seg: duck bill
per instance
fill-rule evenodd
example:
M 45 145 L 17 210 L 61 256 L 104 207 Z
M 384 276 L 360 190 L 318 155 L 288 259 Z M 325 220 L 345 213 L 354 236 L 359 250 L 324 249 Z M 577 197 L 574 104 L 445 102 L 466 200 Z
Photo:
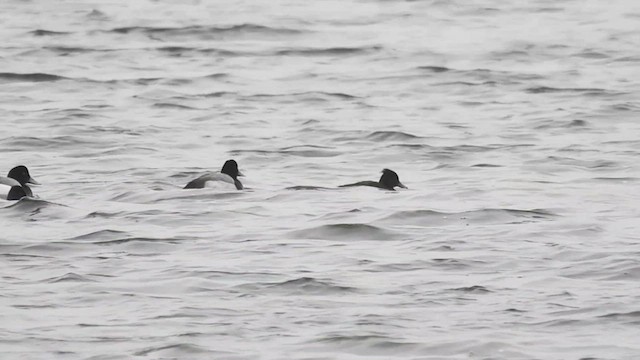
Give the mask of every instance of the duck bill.
M 404 185 L 405 184 L 400 183 L 399 182 L 398 186 L 404 189 L 408 189 L 409 188 Z
M 238 176 L 240 177 L 244 177 L 245 176 L 242 172 L 238 171 Z
M 37 185 L 41 185 L 40 183 L 31 177 L 29 177 L 29 180 L 27 182 L 28 184 Z

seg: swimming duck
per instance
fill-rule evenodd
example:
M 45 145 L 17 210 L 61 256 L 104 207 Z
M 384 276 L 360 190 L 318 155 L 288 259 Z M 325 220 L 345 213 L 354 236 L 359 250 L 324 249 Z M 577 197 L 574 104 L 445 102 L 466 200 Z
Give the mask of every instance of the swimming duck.
M 25 196 L 33 197 L 33 194 L 28 184 L 40 185 L 37 181 L 31 177 L 29 171 L 25 165 L 21 165 L 15 167 L 9 171 L 7 177 L 0 177 L 0 197 L 9 200 L 18 200 Z
M 407 187 L 400 182 L 397 173 L 392 170 L 388 169 L 382 169 L 382 175 L 379 181 L 362 181 L 355 183 L 342 185 L 338 187 L 344 187 L 367 186 L 374 187 L 382 189 L 391 190 L 395 190 L 395 187 L 399 187 L 407 189 Z
M 237 190 L 242 190 L 244 185 L 238 180 L 238 176 L 244 176 L 238 169 L 238 163 L 234 160 L 227 160 L 224 164 L 220 172 L 211 172 L 203 175 L 189 182 L 183 189 L 187 189 L 204 188 L 207 182 L 214 181 L 234 184 Z

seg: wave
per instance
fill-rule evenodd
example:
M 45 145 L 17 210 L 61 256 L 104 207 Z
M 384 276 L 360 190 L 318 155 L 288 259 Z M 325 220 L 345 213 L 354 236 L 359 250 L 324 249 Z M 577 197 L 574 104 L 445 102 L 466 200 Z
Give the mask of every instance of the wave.
M 197 48 L 178 46 L 167 46 L 163 47 L 152 48 L 157 51 L 167 53 L 174 56 L 180 56 L 189 53 L 194 53 L 206 55 L 214 55 L 222 57 L 229 57 L 236 56 L 247 55 L 246 53 L 222 49 L 212 48 Z
M 200 354 L 207 353 L 205 354 L 223 353 L 217 351 L 213 352 L 207 349 L 197 345 L 189 343 L 180 343 L 176 344 L 157 346 L 149 347 L 138 351 L 132 354 L 136 356 L 146 356 L 151 354 L 160 353 L 153 356 L 167 357 L 174 358 L 182 358 L 189 354 Z
M 445 82 L 433 84 L 432 86 L 452 86 L 456 87 L 461 85 L 464 86 L 482 86 L 489 85 L 491 86 L 496 85 L 495 81 L 476 82 L 462 81 L 451 81 L 449 82 Z
M 313 158 L 328 157 L 333 157 L 341 155 L 341 152 L 333 151 L 326 149 L 333 149 L 330 147 L 319 146 L 313 145 L 300 145 L 296 146 L 285 147 L 277 150 L 244 149 L 233 150 L 229 153 L 234 156 L 248 153 L 253 154 L 279 154 Z
M 121 238 L 129 234 L 125 232 L 116 230 L 107 229 L 96 231 L 81 235 L 69 238 L 66 240 L 91 240 L 100 241 L 111 240 Z
M 156 83 L 161 83 L 171 85 L 177 85 L 188 84 L 194 81 L 201 80 L 213 79 L 216 80 L 223 79 L 229 76 L 228 73 L 213 73 L 204 75 L 191 77 L 177 78 L 172 78 L 168 77 L 164 78 L 157 77 L 143 78 L 134 78 L 126 79 L 110 80 L 104 81 L 110 83 L 122 83 L 140 85 L 148 85 Z M 199 95 L 207 97 L 208 94 L 204 95 Z M 137 97 L 145 98 L 141 96 Z
M 383 50 L 381 46 L 345 47 L 311 48 L 290 48 L 273 51 L 240 51 L 215 48 L 199 48 L 179 46 L 167 46 L 163 47 L 152 48 L 155 50 L 177 56 L 188 53 L 194 53 L 208 55 L 212 54 L 222 57 L 251 56 L 259 57 L 264 56 L 301 56 L 305 57 L 320 56 L 344 56 L 365 54 L 374 53 Z
M 486 288 L 486 287 L 478 285 L 474 285 L 474 286 L 455 288 L 450 290 L 452 290 L 457 292 L 474 293 L 490 293 L 491 291 Z
M 370 53 L 379 51 L 383 48 L 380 46 L 366 46 L 362 47 L 342 47 L 320 48 L 287 49 L 277 51 L 275 54 L 283 56 L 336 56 L 357 55 L 365 53 Z
M 595 51 L 583 51 L 583 52 L 575 54 L 574 56 L 590 59 L 605 59 L 610 58 L 610 56 L 604 53 L 599 52 Z
M 367 135 L 365 139 L 376 141 L 394 141 L 409 140 L 413 140 L 423 138 L 419 136 L 408 133 L 399 131 L 376 131 Z
M 593 177 L 592 180 L 600 181 L 604 182 L 619 183 L 640 182 L 640 178 L 636 177 Z
M 430 145 L 426 144 L 416 143 L 393 143 L 395 144 L 390 144 L 385 147 L 387 147 L 391 148 L 396 147 L 403 148 L 411 150 L 418 150 L 433 151 L 434 147 Z
M 367 355 L 373 352 L 378 356 L 382 355 L 384 356 L 395 357 L 399 352 L 410 353 L 423 345 L 416 343 L 399 341 L 393 338 L 377 334 L 359 335 L 347 335 L 335 334 L 333 335 L 328 335 L 312 341 L 309 343 L 317 343 L 324 344 L 329 343 L 344 349 L 351 349 L 350 352 L 357 351 L 366 351 Z
M 55 277 L 45 280 L 46 282 L 51 283 L 72 282 L 94 282 L 94 280 L 92 280 L 87 277 L 74 273 L 70 272 L 72 273 L 68 273 L 61 276 Z
M 290 146 L 281 148 L 281 150 L 290 150 L 303 148 L 304 149 L 308 148 L 323 149 L 333 149 L 333 147 L 317 145 L 292 145 L 294 146 Z
M 237 96 L 237 93 L 235 92 L 221 91 L 217 92 L 208 93 L 200 95 L 202 97 L 211 97 L 215 98 L 222 97 Z
M 420 71 L 416 76 L 427 76 L 431 77 L 435 74 L 445 73 L 441 75 L 452 80 L 446 82 L 438 83 L 431 85 L 434 86 L 460 85 L 467 86 L 494 86 L 498 84 L 512 85 L 519 84 L 523 82 L 538 81 L 544 80 L 544 77 L 538 74 L 499 70 L 478 68 L 474 69 L 455 69 L 439 66 L 419 66 L 415 68 Z
M 336 285 L 328 281 L 323 281 L 310 277 L 303 277 L 282 282 L 268 284 L 266 288 L 281 290 L 285 290 L 289 292 L 303 293 L 307 294 L 311 293 L 320 294 L 330 294 L 350 292 L 354 292 L 358 289 L 352 287 Z
M 599 316 L 601 318 L 610 319 L 618 321 L 626 322 L 630 324 L 636 324 L 634 325 L 640 324 L 640 311 L 630 311 L 632 312 L 620 313 L 611 313 Z
M 435 268 L 440 269 L 443 271 L 461 271 L 475 268 L 487 264 L 481 260 L 449 258 L 434 258 L 428 261 L 412 261 L 409 263 L 386 263 L 375 266 L 376 271 L 385 272 L 398 272 L 421 271 L 427 268 Z M 429 249 L 429 251 L 452 251 L 454 247 L 447 245 Z M 460 289 L 453 289 L 451 290 L 464 291 L 461 287 Z
M 186 177 L 180 177 L 182 186 L 171 185 L 173 191 L 155 191 L 151 193 L 147 192 L 126 191 L 122 193 L 117 194 L 110 198 L 110 201 L 127 202 L 142 204 L 168 202 L 172 202 L 178 200 L 186 200 L 209 201 L 233 199 L 239 198 L 245 196 L 247 192 L 234 191 L 217 192 L 213 189 L 204 188 L 203 191 L 184 191 L 181 187 L 188 181 Z M 103 213 L 95 214 L 94 212 L 94 216 L 103 217 L 115 217 L 120 215 L 120 213 Z M 138 212 L 137 215 L 144 215 L 144 212 Z
M 640 62 L 640 56 L 636 55 L 632 55 L 634 56 L 625 56 L 617 58 L 612 61 L 616 62 Z
M 23 260 L 30 259 L 28 260 L 39 259 L 45 259 L 54 258 L 53 256 L 43 255 L 32 254 L 16 253 L 12 253 L 2 252 L 4 253 L 0 253 L 0 257 L 18 260 L 18 261 Z
M 566 121 L 562 121 L 553 119 L 555 120 L 548 120 L 542 121 L 542 124 L 535 126 L 535 129 L 545 129 L 566 128 L 582 128 L 590 126 L 588 121 L 577 119 Z
M 104 49 L 90 48 L 82 47 L 60 46 L 46 46 L 41 49 L 62 55 L 66 55 L 76 53 L 88 53 L 101 52 L 99 53 L 118 51 L 115 49 Z
M 451 146 L 446 146 L 439 149 L 444 151 L 457 153 L 459 152 L 472 153 L 485 152 L 495 150 L 501 148 L 500 146 L 488 146 L 474 145 L 463 144 L 459 145 Z
M 10 81 L 15 82 L 47 82 L 68 79 L 64 77 L 57 75 L 45 73 L 20 73 L 4 72 L 0 74 L 0 80 Z
M 429 265 L 435 268 L 443 269 L 447 271 L 456 270 L 470 269 L 477 268 L 480 266 L 485 266 L 486 262 L 479 260 L 468 259 L 448 258 L 434 258 Z M 444 247 L 440 246 L 440 251 L 452 251 L 454 247 L 448 246 Z M 466 288 L 453 289 L 453 290 L 464 291 Z
M 49 202 L 44 200 L 33 198 L 24 197 L 8 206 L 0 208 L 0 209 L 5 210 L 10 210 L 15 211 L 18 213 L 29 213 L 34 214 L 39 213 L 41 209 L 46 208 L 52 206 L 65 206 L 58 204 Z
M 451 71 L 452 69 L 446 67 L 438 66 L 418 66 L 418 69 L 422 70 L 426 70 L 430 72 L 438 73 Z
M 154 103 L 152 106 L 156 108 L 167 109 L 188 110 L 197 110 L 199 109 L 194 107 L 178 104 L 162 102 L 158 103 Z
M 337 156 L 342 154 L 341 152 L 329 150 L 335 148 L 331 147 L 314 145 L 297 145 L 295 146 L 284 147 L 278 150 L 279 153 L 304 157 L 332 157 Z
M 235 98 L 239 98 L 250 101 L 258 101 L 262 102 L 266 99 L 282 99 L 282 101 L 295 102 L 328 102 L 337 100 L 349 100 L 360 99 L 360 97 L 358 96 L 345 93 L 320 91 L 311 91 L 294 93 L 274 94 L 240 94 L 236 92 L 222 91 L 217 92 L 207 93 L 198 95 L 199 97 L 212 98 L 220 98 L 224 97 Z M 227 74 L 220 74 L 221 78 Z
M 52 82 L 66 80 L 70 80 L 83 82 L 96 83 L 113 83 L 117 80 L 96 80 L 88 78 L 75 78 L 46 73 L 19 73 L 5 72 L 0 74 L 0 82 Z
M 398 238 L 400 234 L 372 225 L 357 223 L 342 223 L 338 224 L 332 224 L 294 231 L 290 233 L 293 237 L 307 239 L 340 240 L 389 240 Z
M 630 111 L 637 112 L 640 108 L 638 104 L 631 102 L 623 102 L 625 103 L 620 103 L 608 105 L 607 108 L 613 111 Z
M 411 210 L 399 211 L 378 221 L 385 224 L 404 225 L 410 225 L 432 227 L 461 224 L 459 223 L 476 224 L 518 224 L 532 222 L 551 220 L 559 216 L 549 211 L 542 209 L 525 210 L 515 209 L 498 209 L 489 208 L 477 210 L 460 212 L 456 213 L 449 213 L 430 210 Z
M 493 164 L 487 163 L 478 163 L 480 164 L 476 164 L 472 165 L 472 167 L 489 168 L 503 167 L 502 166 L 502 165 Z
M 611 93 L 608 90 L 599 88 L 561 88 L 542 86 L 536 87 L 531 87 L 524 90 L 529 93 L 535 94 L 546 93 L 576 93 L 597 94 L 607 94 Z
M 86 18 L 93 20 L 100 21 L 104 21 L 109 20 L 109 17 L 104 13 L 96 9 L 93 9 L 92 11 L 87 14 L 86 13 Z
M 1 146 L 7 147 L 12 149 L 27 148 L 35 149 L 36 148 L 42 149 L 53 148 L 59 149 L 68 148 L 78 149 L 79 146 L 86 145 L 90 148 L 94 148 L 100 143 L 94 139 L 90 140 L 75 136 L 58 136 L 50 138 L 44 138 L 24 136 L 19 136 L 17 137 L 11 137 L 0 142 Z
M 121 238 L 106 240 L 100 240 L 91 242 L 92 244 L 101 245 L 113 245 L 124 244 L 133 242 L 158 243 L 165 243 L 176 244 L 187 239 L 185 238 L 162 238 L 140 237 L 124 237 L 126 238 Z
M 352 99 L 357 99 L 361 97 L 345 93 L 333 92 L 314 91 L 315 92 L 313 92 L 296 93 L 292 95 L 317 95 L 336 98 L 349 100 Z
M 591 170 L 603 170 L 616 169 L 621 167 L 620 163 L 614 161 L 601 159 L 593 160 L 584 160 L 576 158 L 563 156 L 547 156 L 547 157 L 539 159 L 532 160 L 528 162 L 533 164 L 544 163 L 545 165 L 552 164 L 558 164 L 566 166 L 572 166 L 576 168 L 579 168 Z
M 301 98 L 301 100 L 306 100 L 308 101 L 313 100 L 317 101 L 322 100 L 328 100 L 331 98 L 337 98 L 347 100 L 355 99 L 360 98 L 356 96 L 344 93 L 331 92 L 317 91 L 306 91 L 308 92 L 303 92 L 283 94 L 257 94 L 246 96 L 248 98 L 255 98 L 259 99 L 268 98 L 280 97 L 285 98 L 290 97 Z
M 41 29 L 37 29 L 35 30 L 29 32 L 29 33 L 35 36 L 55 36 L 66 35 L 70 34 L 69 32 L 65 32 L 53 31 Z
M 285 190 L 302 191 L 309 190 L 313 191 L 318 190 L 331 190 L 331 188 L 316 186 L 310 186 L 301 185 L 297 186 L 293 186 L 285 188 Z
M 250 35 L 294 35 L 304 33 L 304 31 L 296 29 L 266 26 L 254 24 L 242 24 L 225 27 L 207 26 L 198 25 L 182 27 L 151 27 L 141 26 L 121 27 L 102 31 L 107 33 L 124 34 L 142 34 L 151 37 L 169 37 L 184 36 L 204 38 Z

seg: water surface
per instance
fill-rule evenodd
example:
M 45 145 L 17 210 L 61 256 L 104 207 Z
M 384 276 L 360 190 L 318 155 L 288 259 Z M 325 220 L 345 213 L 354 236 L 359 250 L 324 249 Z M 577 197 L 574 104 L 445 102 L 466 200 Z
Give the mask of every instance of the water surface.
M 638 27 L 640 5 L 627 1 L 533 1 L 510 4 L 499 1 L 232 1 L 130 1 L 126 2 L 9 0 L 0 3 L 1 170 L 25 163 L 42 186 L 33 189 L 40 198 L 0 203 L 1 348 L 6 357 L 26 359 L 371 359 L 637 359 L 640 315 L 639 156 L 640 65 Z M 186 182 L 207 171 L 218 170 L 229 157 L 239 161 L 247 191 L 181 191 Z M 383 167 L 395 170 L 409 190 L 391 192 L 368 188 L 334 189 L 340 184 L 377 179 Z

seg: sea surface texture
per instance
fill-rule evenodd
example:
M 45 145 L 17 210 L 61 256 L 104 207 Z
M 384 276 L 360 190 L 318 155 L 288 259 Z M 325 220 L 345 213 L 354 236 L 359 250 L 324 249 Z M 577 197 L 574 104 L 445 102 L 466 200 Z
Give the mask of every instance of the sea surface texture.
M 334 0 L 96 1 L 4 0 L 0 2 L 0 175 L 23 163 L 42 185 L 32 187 L 37 198 L 0 202 L 0 359 L 302 359 L 307 360 L 342 359 L 497 359 L 640 360 L 640 2 L 619 0 L 445 1 Z M 226 159 L 238 160 L 245 191 L 217 189 L 182 190 L 186 183 L 209 171 L 219 171 Z M 378 179 L 383 168 L 394 169 L 408 189 L 338 188 L 341 184 Z

